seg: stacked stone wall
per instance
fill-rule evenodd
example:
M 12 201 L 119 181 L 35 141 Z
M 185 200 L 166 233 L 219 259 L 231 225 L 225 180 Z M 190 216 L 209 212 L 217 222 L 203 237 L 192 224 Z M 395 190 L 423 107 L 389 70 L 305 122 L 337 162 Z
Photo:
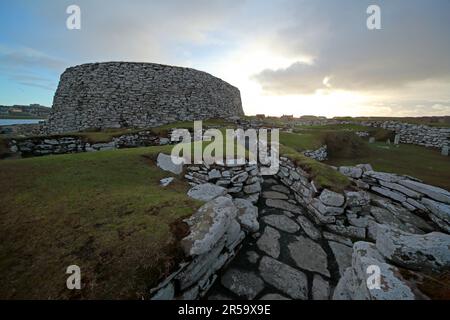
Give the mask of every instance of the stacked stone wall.
M 46 127 L 47 133 L 55 133 L 74 132 L 93 128 L 154 127 L 177 121 L 188 121 L 215 118 L 224 118 L 243 115 L 240 93 L 238 89 L 220 79 L 203 72 L 187 68 L 145 63 L 109 62 L 103 63 L 85 64 L 67 69 L 62 75 L 54 98 L 52 112 Z

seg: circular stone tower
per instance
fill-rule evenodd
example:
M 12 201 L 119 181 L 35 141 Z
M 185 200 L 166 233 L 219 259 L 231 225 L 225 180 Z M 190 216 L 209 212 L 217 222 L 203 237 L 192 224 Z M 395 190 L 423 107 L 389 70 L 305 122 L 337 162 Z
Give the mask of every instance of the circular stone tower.
M 207 73 L 188 68 L 146 63 L 108 62 L 87 64 L 69 68 L 62 74 L 57 90 L 54 97 L 52 112 L 47 125 L 49 133 L 60 133 L 94 129 L 133 127 L 141 128 L 152 127 L 178 121 L 189 121 L 216 118 L 224 118 L 244 115 L 239 90 L 235 87 Z

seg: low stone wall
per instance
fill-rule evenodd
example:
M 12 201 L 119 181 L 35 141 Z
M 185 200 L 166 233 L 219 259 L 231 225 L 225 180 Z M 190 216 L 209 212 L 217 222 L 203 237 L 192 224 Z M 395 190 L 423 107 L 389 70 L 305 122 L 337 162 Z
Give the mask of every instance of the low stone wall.
M 404 123 L 393 121 L 368 121 L 359 123 L 366 126 L 379 127 L 393 131 L 400 135 L 400 143 L 413 144 L 422 146 L 439 148 L 440 149 L 445 146 L 450 146 L 450 128 L 437 128 L 424 125 L 420 125 Z
M 362 188 L 369 190 L 373 193 L 393 201 L 401 205 L 409 211 L 414 213 L 425 214 L 445 232 L 450 233 L 450 192 L 444 189 L 422 183 L 420 180 L 412 177 L 373 171 L 374 170 L 365 171 L 357 167 L 340 167 L 339 171 L 351 178 Z
M 140 131 L 142 132 L 126 134 L 112 138 L 110 142 L 92 143 L 79 136 L 65 136 L 43 137 L 38 137 L 19 139 L 12 139 L 8 142 L 11 155 L 26 157 L 50 155 L 85 152 L 91 152 L 124 148 L 142 147 L 167 144 L 171 141 L 167 138 L 158 137 L 150 131 Z
M 339 193 L 328 190 L 318 190 L 307 172 L 296 166 L 288 158 L 281 158 L 279 176 L 282 182 L 296 193 L 296 199 L 308 209 L 316 223 L 330 225 L 329 229 L 340 229 L 349 236 L 363 240 L 369 232 L 367 220 L 362 226 L 356 221 L 359 216 L 366 216 L 372 213 L 374 205 L 381 208 L 393 212 L 395 216 L 400 212 L 407 216 L 414 214 L 420 217 L 427 217 L 443 232 L 450 233 L 450 192 L 443 189 L 425 184 L 412 177 L 374 171 L 370 165 L 359 165 L 355 167 L 341 167 L 336 169 L 353 181 L 353 189 Z
M 283 183 L 293 191 L 298 202 L 305 206 L 314 220 L 317 224 L 334 225 L 344 225 L 347 221 L 345 213 L 347 209 L 350 213 L 359 213 L 368 207 L 370 203 L 370 197 L 368 193 L 362 190 L 354 191 L 346 191 L 341 194 L 327 189 L 323 190 L 318 190 L 314 183 L 310 178 L 310 175 L 287 158 L 280 157 L 280 169 L 278 175 Z M 347 233 L 353 237 L 364 239 L 366 236 L 366 229 L 354 226 L 348 229 Z
M 0 126 L 0 134 L 10 134 L 16 136 L 20 135 L 21 136 L 38 136 L 43 135 L 44 131 L 44 125 L 43 123 L 40 123 L 36 124 L 22 124 L 10 125 Z
M 259 230 L 258 215 L 258 209 L 252 203 L 258 200 L 261 189 L 260 184 L 261 180 L 257 166 L 253 165 L 238 165 L 230 164 L 209 166 L 205 164 L 197 166 L 187 166 L 185 176 L 193 187 L 187 194 L 191 197 L 198 200 L 209 201 L 184 222 L 189 226 L 190 234 L 181 241 L 187 261 L 182 264 L 178 270 L 169 276 L 150 292 L 153 300 L 169 300 L 173 299 L 192 300 L 200 298 L 204 296 L 217 278 L 218 272 L 223 268 L 234 258 L 247 234 L 255 233 Z M 164 159 L 170 156 L 159 156 L 158 164 L 161 168 L 175 172 L 179 171 L 171 165 Z
M 228 193 L 237 198 L 244 198 L 255 204 L 258 201 L 261 190 L 261 185 L 262 179 L 259 173 L 258 165 L 245 165 L 229 164 L 224 166 L 217 165 L 209 166 L 205 165 L 197 166 L 188 166 L 185 178 L 189 181 L 191 185 L 195 185 L 207 183 L 211 183 L 226 188 Z

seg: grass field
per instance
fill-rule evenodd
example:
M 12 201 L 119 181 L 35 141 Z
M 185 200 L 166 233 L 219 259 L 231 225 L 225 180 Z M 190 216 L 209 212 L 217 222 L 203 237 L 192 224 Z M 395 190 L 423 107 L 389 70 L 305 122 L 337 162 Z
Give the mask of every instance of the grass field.
M 179 179 L 164 189 L 159 186 L 159 180 L 170 175 L 157 168 L 153 160 L 160 151 L 169 151 L 167 147 L 144 148 L 33 158 L 17 160 L 4 160 L 0 162 L 0 284 L 0 299 L 48 299 L 60 298 L 67 299 L 101 299 L 138 298 L 145 297 L 149 289 L 156 284 L 161 277 L 168 274 L 183 257 L 176 239 L 184 235 L 180 231 L 180 219 L 191 214 L 202 204 L 185 196 L 189 185 Z M 73 263 L 81 268 L 83 290 L 74 292 L 66 289 L 66 268 Z
M 292 133 L 280 132 L 280 143 L 293 149 L 297 151 L 315 150 L 321 147 L 324 143 L 324 136 L 321 134 L 317 134 L 313 132 L 299 133 Z
M 394 173 L 410 175 L 418 178 L 429 184 L 435 185 L 450 190 L 450 158 L 441 155 L 439 151 L 421 146 L 402 144 L 397 147 L 393 145 L 388 145 L 383 143 L 368 144 L 370 151 L 367 155 L 360 157 L 356 157 L 349 159 L 330 159 L 327 163 L 335 166 L 346 165 L 354 165 L 362 163 L 370 163 L 375 170 Z

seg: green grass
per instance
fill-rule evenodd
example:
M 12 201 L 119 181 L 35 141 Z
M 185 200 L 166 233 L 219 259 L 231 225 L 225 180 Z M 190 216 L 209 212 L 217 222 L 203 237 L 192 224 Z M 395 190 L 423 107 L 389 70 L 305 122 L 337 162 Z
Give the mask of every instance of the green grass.
M 314 150 L 320 148 L 324 143 L 323 136 L 324 135 L 310 132 L 304 133 L 292 133 L 280 132 L 280 143 L 297 151 Z
M 177 241 L 183 234 L 183 224 L 179 224 L 180 219 L 193 213 L 201 204 L 185 196 L 188 186 L 181 178 L 163 190 L 159 185 L 159 180 L 170 175 L 155 166 L 154 159 L 160 151 L 170 152 L 170 147 L 151 147 L 143 148 L 1 161 L 0 166 L 0 218 L 0 299 L 48 299 L 79 299 L 110 299 L 127 298 L 134 299 L 144 297 L 148 294 L 148 289 L 155 285 L 163 276 L 171 272 L 183 257 Z M 75 263 L 81 268 L 83 289 L 79 291 L 66 290 L 66 267 Z
M 421 146 L 402 144 L 397 147 L 393 145 L 388 145 L 384 143 L 369 144 L 370 152 L 365 156 L 348 159 L 333 158 L 327 161 L 327 163 L 335 166 L 348 165 L 354 165 L 362 163 L 370 163 L 375 170 L 379 171 L 410 175 L 418 178 L 429 184 L 438 186 L 450 190 L 450 158 L 441 155 L 439 151 L 427 148 Z
M 329 166 L 320 162 L 314 160 L 305 156 L 291 148 L 281 145 L 280 148 L 280 155 L 281 155 L 290 159 L 298 166 L 310 174 L 315 183 L 317 188 L 326 188 L 337 192 L 341 192 L 349 187 L 351 183 L 348 178 L 340 173 Z
M 91 143 L 103 143 L 110 142 L 114 137 L 118 137 L 125 134 L 130 134 L 137 133 L 143 131 L 147 131 L 143 129 L 107 129 L 100 131 L 87 131 L 61 135 L 66 137 L 67 135 L 72 136 L 79 137 Z
M 353 131 L 367 131 L 371 128 L 369 127 L 360 125 L 352 124 L 331 124 L 327 125 L 323 125 L 303 126 L 297 126 L 296 129 L 301 130 L 324 130 Z
M 369 132 L 371 136 L 375 137 L 377 141 L 385 141 L 392 136 L 392 132 L 381 128 L 372 128 L 359 125 L 347 124 L 340 124 L 336 125 L 332 125 L 302 126 L 298 126 L 295 128 L 293 133 L 280 132 L 280 143 L 297 151 L 300 152 L 307 150 L 315 150 L 321 147 L 321 146 L 330 142 L 330 136 L 336 135 L 336 136 L 358 131 L 364 131 Z

